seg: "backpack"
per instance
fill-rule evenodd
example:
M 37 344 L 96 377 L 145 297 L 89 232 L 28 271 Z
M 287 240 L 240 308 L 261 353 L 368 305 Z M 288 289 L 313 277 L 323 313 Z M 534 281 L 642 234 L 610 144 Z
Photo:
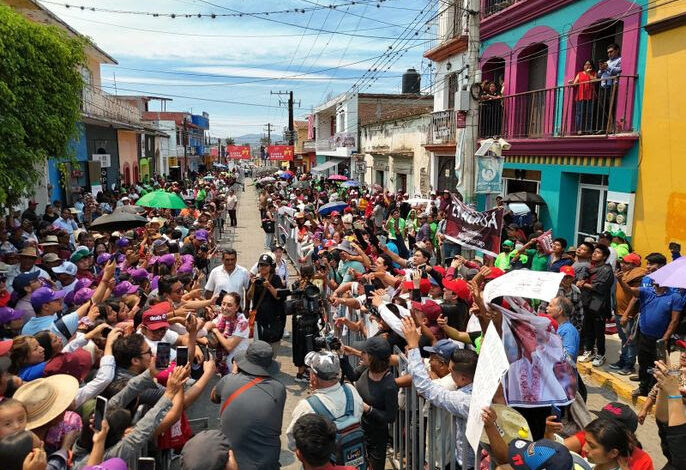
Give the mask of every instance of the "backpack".
M 366 454 L 365 441 L 365 436 L 360 423 L 354 416 L 354 403 L 351 390 L 345 384 L 343 387 L 346 399 L 346 405 L 344 414 L 338 417 L 334 417 L 317 396 L 313 395 L 306 399 L 316 414 L 328 418 L 333 422 L 337 429 L 336 438 L 335 454 L 332 455 L 331 460 L 337 465 L 351 466 L 359 470 L 367 470 L 367 465 L 365 459 Z

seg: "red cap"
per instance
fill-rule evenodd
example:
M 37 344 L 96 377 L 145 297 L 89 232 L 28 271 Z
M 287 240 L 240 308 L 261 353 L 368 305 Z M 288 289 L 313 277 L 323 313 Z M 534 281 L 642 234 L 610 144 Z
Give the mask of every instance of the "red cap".
M 623 262 L 632 264 L 636 266 L 640 266 L 641 264 L 641 256 L 636 253 L 629 253 L 623 257 L 621 261 Z
M 4 356 L 9 352 L 11 348 L 13 343 L 13 339 L 7 339 L 9 340 L 0 341 L 0 356 Z
M 446 269 L 444 267 L 440 266 L 436 265 L 438 266 L 432 266 L 432 269 L 437 272 L 443 277 L 445 277 L 446 273 Z
M 170 302 L 161 302 L 154 305 L 143 313 L 142 321 L 142 325 L 151 330 L 156 330 L 162 328 L 168 328 L 170 325 L 167 319 L 167 314 L 172 308 Z
M 432 300 L 426 300 L 422 303 L 413 301 L 411 303 L 412 308 L 422 311 L 430 322 L 435 322 L 437 318 L 441 315 L 442 311 L 441 306 Z
M 563 275 L 568 276 L 575 277 L 575 271 L 573 267 L 571 266 L 562 266 L 559 272 L 565 274 Z
M 469 289 L 468 285 L 466 281 L 462 279 L 455 279 L 451 280 L 443 279 L 442 283 L 445 288 L 453 292 L 460 298 L 465 301 L 469 301 L 471 293 Z
M 423 278 L 420 280 L 420 284 L 419 288 L 422 295 L 427 295 L 431 287 L 431 283 L 428 278 Z M 404 281 L 401 285 L 406 289 L 410 291 L 414 289 L 413 281 Z
M 332 211 L 330 214 L 331 217 L 335 217 L 340 215 L 338 211 Z
M 492 280 L 505 274 L 505 273 L 502 269 L 494 267 L 491 267 L 490 270 L 489 274 L 484 278 L 487 280 Z
M 352 208 L 348 207 L 347 206 L 344 210 L 344 213 L 352 213 Z

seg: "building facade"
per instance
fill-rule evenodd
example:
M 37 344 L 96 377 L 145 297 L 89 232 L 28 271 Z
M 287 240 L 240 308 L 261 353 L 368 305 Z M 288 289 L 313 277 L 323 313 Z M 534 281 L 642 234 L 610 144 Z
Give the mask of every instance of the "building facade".
M 686 133 L 686 120 L 684 114 L 686 107 L 686 95 L 682 92 L 683 72 L 686 68 L 686 49 L 683 44 L 686 37 L 686 0 L 656 5 L 648 11 L 647 23 L 643 29 L 647 34 L 645 81 L 641 130 L 640 169 L 634 217 L 634 248 L 641 253 L 659 252 L 666 253 L 670 241 L 686 245 L 686 188 L 681 177 L 686 171 L 686 162 L 683 157 L 682 138 Z
M 500 136 L 512 145 L 505 153 L 504 192 L 526 191 L 540 194 L 546 202 L 539 215 L 544 224 L 573 245 L 606 229 L 622 229 L 631 237 L 638 177 L 639 136 L 647 35 L 641 27 L 645 22 L 645 1 L 609 0 L 524 0 L 517 2 L 494 2 L 486 0 L 482 3 L 481 36 L 481 78 L 495 83 L 502 99 L 480 103 L 479 137 L 484 138 Z M 596 71 L 609 59 L 607 51 L 617 44 L 621 58 L 621 74 L 611 79 L 577 85 L 571 84 L 588 61 Z M 481 198 L 480 206 L 491 205 L 491 200 Z

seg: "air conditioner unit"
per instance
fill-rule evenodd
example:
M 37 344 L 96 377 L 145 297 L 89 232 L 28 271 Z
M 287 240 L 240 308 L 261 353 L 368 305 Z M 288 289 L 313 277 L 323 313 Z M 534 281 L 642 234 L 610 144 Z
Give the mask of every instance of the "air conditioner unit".
M 465 90 L 459 90 L 455 92 L 454 100 L 455 104 L 455 109 L 461 111 L 468 111 L 470 107 L 470 98 L 471 100 L 470 92 Z

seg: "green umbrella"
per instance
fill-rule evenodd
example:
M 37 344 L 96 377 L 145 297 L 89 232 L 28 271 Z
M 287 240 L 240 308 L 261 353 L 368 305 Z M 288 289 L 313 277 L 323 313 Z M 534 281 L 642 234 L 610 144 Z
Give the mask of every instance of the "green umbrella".
M 154 191 L 148 193 L 137 200 L 136 204 L 140 206 L 156 208 L 177 209 L 182 209 L 186 208 L 186 204 L 181 197 L 174 193 L 167 192 L 161 189 Z

